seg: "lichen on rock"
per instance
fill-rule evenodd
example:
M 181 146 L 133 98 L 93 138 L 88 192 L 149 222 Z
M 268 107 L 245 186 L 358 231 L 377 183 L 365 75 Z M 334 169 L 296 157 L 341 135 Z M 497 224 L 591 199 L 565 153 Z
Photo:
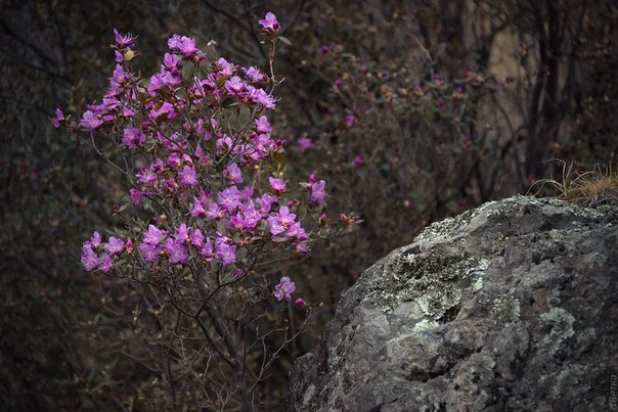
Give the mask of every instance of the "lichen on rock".
M 607 390 L 611 373 L 618 371 L 618 292 L 618 210 L 610 207 L 588 209 L 556 200 L 542 200 L 519 196 L 483 205 L 453 218 L 432 224 L 409 245 L 395 250 L 365 271 L 355 285 L 344 293 L 334 317 L 317 349 L 297 360 L 292 377 L 290 411 L 368 411 L 481 411 L 556 410 L 594 411 L 607 409 Z

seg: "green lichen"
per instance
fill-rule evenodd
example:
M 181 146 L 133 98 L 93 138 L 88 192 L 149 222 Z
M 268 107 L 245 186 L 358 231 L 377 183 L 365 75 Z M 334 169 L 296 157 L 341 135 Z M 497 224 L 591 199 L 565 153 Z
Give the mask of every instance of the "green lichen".
M 489 263 L 486 259 L 467 257 L 448 257 L 440 256 L 436 253 L 419 255 L 401 255 L 395 258 L 392 264 L 386 269 L 387 277 L 382 295 L 388 305 L 393 308 L 404 302 L 414 301 L 429 320 L 436 321 L 444 320 L 452 309 L 457 308 L 462 298 L 463 289 L 459 282 L 470 277 L 475 273 L 485 271 Z
M 542 338 L 538 345 L 539 350 L 543 351 L 552 356 L 558 351 L 563 341 L 571 337 L 575 334 L 573 327 L 575 319 L 569 312 L 561 308 L 555 307 L 549 311 L 540 315 L 540 319 L 541 325 L 550 329 L 550 332 Z
M 519 300 L 516 298 L 508 296 L 510 297 L 499 298 L 494 300 L 493 304 L 492 313 L 492 318 L 496 324 L 504 324 L 516 322 L 520 319 L 520 313 L 521 309 Z

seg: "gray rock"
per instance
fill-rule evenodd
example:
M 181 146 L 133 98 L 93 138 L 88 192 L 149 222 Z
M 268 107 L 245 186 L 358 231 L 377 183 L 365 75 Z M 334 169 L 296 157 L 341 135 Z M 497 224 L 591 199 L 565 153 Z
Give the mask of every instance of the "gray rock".
M 423 231 L 411 245 L 397 249 L 365 271 L 356 284 L 344 293 L 336 313 L 315 350 L 296 361 L 291 381 L 290 411 L 370 412 L 425 411 L 604 411 L 612 408 L 612 385 L 618 372 L 618 211 L 612 206 L 586 209 L 559 201 L 519 196 L 487 204 L 458 216 L 432 225 Z

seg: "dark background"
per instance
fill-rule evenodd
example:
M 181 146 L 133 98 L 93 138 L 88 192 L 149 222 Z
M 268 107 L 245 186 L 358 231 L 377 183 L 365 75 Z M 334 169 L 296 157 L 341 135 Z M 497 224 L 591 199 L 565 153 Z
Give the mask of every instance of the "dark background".
M 283 409 L 291 361 L 311 348 L 334 310 L 342 290 L 356 280 L 360 272 L 396 246 L 407 244 L 424 225 L 493 199 L 529 192 L 530 184 L 543 178 L 562 182 L 565 164 L 573 173 L 594 170 L 615 174 L 618 83 L 618 6 L 615 1 L 556 0 L 384 1 L 175 1 L 151 0 L 68 1 L 0 0 L 0 305 L 0 409 L 8 411 L 81 410 L 167 410 L 164 378 L 134 356 L 135 346 L 149 339 L 135 337 L 132 313 L 135 302 L 134 289 L 124 281 L 87 275 L 79 266 L 80 245 L 93 231 L 113 227 L 112 211 L 127 188 L 106 164 L 76 137 L 52 128 L 48 119 L 57 107 L 76 117 L 103 92 L 114 65 L 112 51 L 105 47 L 113 42 L 112 28 L 138 35 L 139 67 L 145 77 L 157 70 L 169 36 L 174 33 L 195 37 L 199 48 L 216 39 L 218 54 L 238 64 L 267 67 L 266 51 L 260 42 L 258 20 L 269 10 L 276 14 L 291 45 L 279 44 L 274 69 L 285 81 L 278 91 L 281 102 L 272 120 L 279 138 L 311 137 L 316 147 L 304 154 L 293 143 L 289 147 L 289 168 L 301 178 L 314 171 L 326 179 L 332 216 L 354 209 L 365 220 L 356 232 L 315 244 L 311 258 L 274 267 L 270 275 L 301 274 L 295 279 L 307 301 L 322 303 L 309 332 L 281 357 L 260 389 L 263 410 Z M 353 162 L 360 155 L 364 164 Z

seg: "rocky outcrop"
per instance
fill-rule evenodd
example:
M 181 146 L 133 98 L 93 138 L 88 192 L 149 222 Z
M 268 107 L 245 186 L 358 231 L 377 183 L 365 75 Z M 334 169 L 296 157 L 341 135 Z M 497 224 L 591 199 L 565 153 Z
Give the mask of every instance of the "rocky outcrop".
M 386 412 L 405 411 L 605 411 L 614 407 L 618 368 L 618 213 L 615 207 L 605 206 L 595 209 L 585 209 L 559 201 L 519 196 L 487 204 L 458 216 L 432 225 L 423 231 L 411 245 L 397 249 L 365 271 L 357 283 L 343 295 L 334 319 L 328 326 L 318 347 L 295 362 L 291 384 L 290 411 Z

